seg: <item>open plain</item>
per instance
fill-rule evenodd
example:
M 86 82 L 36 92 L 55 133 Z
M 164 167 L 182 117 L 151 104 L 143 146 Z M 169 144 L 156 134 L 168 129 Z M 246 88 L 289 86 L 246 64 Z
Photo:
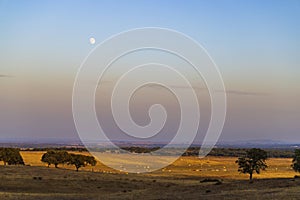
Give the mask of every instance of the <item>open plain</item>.
M 113 199 L 242 199 L 298 199 L 300 195 L 300 179 L 293 179 L 296 174 L 291 168 L 291 159 L 283 158 L 272 158 L 267 161 L 269 168 L 258 175 L 255 174 L 253 183 L 248 182 L 248 176 L 237 171 L 236 158 L 232 157 L 207 157 L 203 159 L 188 156 L 180 158 L 170 166 L 150 173 L 142 174 L 133 174 L 121 172 L 111 169 L 98 162 L 97 166 L 81 168 L 77 173 L 72 166 L 62 165 L 57 169 L 52 166 L 48 167 L 40 161 L 41 157 L 44 152 L 38 152 L 24 151 L 20 153 L 24 159 L 26 166 L 0 166 L 0 199 Z

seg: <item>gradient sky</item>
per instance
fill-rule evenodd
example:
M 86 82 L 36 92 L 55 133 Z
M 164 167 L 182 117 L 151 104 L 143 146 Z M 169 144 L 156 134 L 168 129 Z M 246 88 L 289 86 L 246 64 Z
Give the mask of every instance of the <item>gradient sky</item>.
M 89 37 L 95 37 L 97 44 L 112 35 L 129 29 L 141 27 L 161 27 L 173 29 L 189 35 L 203 45 L 217 64 L 223 76 L 228 96 L 228 111 L 226 123 L 221 137 L 222 141 L 243 140 L 257 140 L 264 139 L 300 142 L 300 4 L 299 0 L 276 1 L 193 1 L 47 1 L 30 1 L 0 0 L 0 141 L 6 139 L 24 139 L 28 140 L 51 139 L 76 139 L 77 135 L 72 117 L 71 102 L 73 82 L 77 71 L 81 63 L 94 46 L 89 43 Z M 173 130 L 177 126 L 171 123 L 166 130 Z M 143 110 L 145 106 L 141 105 L 139 109 Z M 148 105 L 152 102 L 143 102 Z

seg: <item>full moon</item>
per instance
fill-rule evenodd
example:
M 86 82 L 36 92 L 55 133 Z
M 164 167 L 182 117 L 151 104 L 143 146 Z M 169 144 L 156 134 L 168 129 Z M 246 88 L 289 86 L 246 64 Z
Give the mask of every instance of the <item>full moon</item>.
M 89 40 L 90 44 L 95 44 L 96 41 L 95 38 L 91 37 Z

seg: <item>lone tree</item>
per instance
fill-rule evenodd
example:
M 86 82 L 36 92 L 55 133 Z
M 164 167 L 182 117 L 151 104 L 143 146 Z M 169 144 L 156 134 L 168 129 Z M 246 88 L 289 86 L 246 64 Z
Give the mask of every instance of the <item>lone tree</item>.
M 260 172 L 260 170 L 264 170 L 268 167 L 266 163 L 267 156 L 267 152 L 261 149 L 256 148 L 252 148 L 252 149 L 246 151 L 246 155 L 238 158 L 238 160 L 236 160 L 236 163 L 238 163 L 239 167 L 238 171 L 245 174 L 249 174 L 250 176 L 249 178 L 251 182 L 252 180 L 253 171 L 254 173 L 255 171 L 258 175 Z
M 68 163 L 70 165 L 74 165 L 76 167 L 76 171 L 79 171 L 79 168 L 84 167 L 88 165 L 95 166 L 97 162 L 93 156 L 88 156 L 76 154 L 68 154 L 70 155 L 70 159 Z
M 293 168 L 295 172 L 300 172 L 300 149 L 295 149 L 295 151 L 292 162 L 292 168 Z
M 1 148 L 0 151 L 0 161 L 3 161 L 4 163 L 4 165 L 24 165 L 24 162 L 19 149 L 11 148 Z
M 43 155 L 41 161 L 48 164 L 48 168 L 52 163 L 55 167 L 56 168 L 58 168 L 58 165 L 61 164 L 66 164 L 69 160 L 70 155 L 65 151 L 51 151 L 53 150 L 49 151 Z

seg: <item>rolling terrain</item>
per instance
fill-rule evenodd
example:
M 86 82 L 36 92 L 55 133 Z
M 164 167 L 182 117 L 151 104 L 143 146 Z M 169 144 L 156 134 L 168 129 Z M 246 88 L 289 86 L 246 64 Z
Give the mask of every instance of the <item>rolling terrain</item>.
M 23 151 L 21 153 L 27 166 L 0 166 L 0 199 L 241 199 L 297 199 L 300 194 L 300 179 L 294 179 L 295 172 L 290 167 L 291 159 L 281 158 L 273 158 L 268 160 L 269 168 L 259 175 L 255 174 L 253 183 L 249 183 L 248 176 L 237 172 L 236 158 L 232 157 L 209 157 L 202 159 L 195 157 L 182 157 L 170 166 L 154 172 L 143 174 L 132 174 L 122 173 L 109 168 L 99 163 L 94 167 L 84 167 L 77 173 L 72 166 L 61 166 L 57 169 L 53 167 L 48 168 L 46 165 L 40 162 L 40 158 L 44 152 L 31 152 Z

